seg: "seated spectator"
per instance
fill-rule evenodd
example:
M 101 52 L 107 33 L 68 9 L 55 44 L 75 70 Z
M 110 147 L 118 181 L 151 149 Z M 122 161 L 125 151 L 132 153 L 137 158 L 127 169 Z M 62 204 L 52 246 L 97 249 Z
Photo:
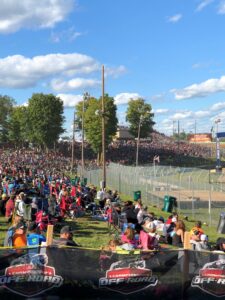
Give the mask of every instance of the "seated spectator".
M 172 215 L 170 215 L 166 221 L 166 225 L 169 227 L 169 225 L 172 223 L 176 223 L 174 222 L 178 221 L 178 215 L 175 211 Z
M 182 220 L 178 220 L 176 223 L 176 225 L 173 232 L 172 237 L 172 245 L 176 246 L 177 247 L 183 247 L 184 239 L 185 225 L 183 221 Z
M 8 229 L 6 233 L 6 235 L 4 239 L 4 245 L 5 247 L 9 247 L 13 246 L 13 241 L 12 239 L 15 232 L 15 229 L 18 223 L 22 222 L 22 217 L 17 215 L 15 215 L 14 219 L 13 217 L 13 222 L 11 226 Z
M 213 250 L 225 252 L 225 238 L 221 237 L 217 239 L 215 249 Z
M 26 247 L 27 245 L 27 240 L 26 235 L 27 227 L 24 221 L 20 222 L 15 226 L 15 230 L 14 234 L 12 238 L 12 246 L 16 248 Z
M 140 243 L 141 247 L 146 248 L 146 244 L 148 248 L 149 249 L 156 249 L 159 247 L 159 243 L 160 235 L 157 234 L 156 230 L 156 226 L 154 223 L 154 219 L 152 218 L 147 217 L 144 221 L 143 225 L 142 226 L 143 229 L 140 232 Z M 144 233 L 147 233 L 150 238 L 149 237 L 147 242 L 146 240 L 146 237 Z M 144 243 L 144 247 L 143 245 Z
M 124 205 L 124 207 L 122 211 L 122 212 L 126 213 L 126 215 L 128 223 L 132 223 L 134 224 L 138 223 L 137 217 L 137 213 L 135 212 L 135 208 L 132 201 L 127 201 Z
M 135 238 L 135 233 L 134 229 L 128 226 L 123 234 L 122 233 L 121 239 L 122 243 L 123 243 L 121 247 L 124 249 L 128 250 L 133 249 L 137 247 L 137 240 Z
M 60 232 L 60 238 L 56 240 L 53 240 L 53 245 L 64 246 L 80 246 L 75 242 L 73 240 L 73 232 L 71 227 L 69 226 L 63 226 Z
M 168 223 L 166 223 L 167 232 L 166 239 L 168 244 L 172 245 L 172 236 L 174 232 L 174 230 L 176 226 L 177 220 L 177 218 L 173 217 L 171 217 L 171 221 Z
M 192 246 L 193 244 L 193 249 L 199 251 L 206 250 L 210 250 L 210 246 L 208 242 L 208 236 L 204 234 L 203 233 L 200 237 L 200 241 L 193 241 Z
M 145 207 L 142 205 L 137 214 L 138 225 L 139 224 L 141 225 L 142 224 L 144 219 L 148 216 L 150 216 L 147 211 L 148 209 L 146 205 Z
M 37 226 L 36 222 L 31 222 L 28 228 L 27 241 L 27 246 L 40 246 L 42 242 L 45 242 L 46 240 L 45 236 L 44 236 L 41 234 L 40 233 L 38 225 Z
M 218 255 L 218 259 L 221 260 L 219 259 L 224 260 L 225 258 L 225 254 L 224 256 L 225 250 L 225 238 L 221 237 L 217 239 L 215 247 L 213 250 L 217 252 L 221 253 L 221 255 Z
M 191 229 L 190 234 L 190 239 L 191 243 L 193 241 L 200 241 L 200 237 L 203 233 L 204 235 L 204 232 L 202 228 L 201 229 L 202 225 L 201 221 L 197 221 L 194 227 Z
M 167 233 L 167 228 L 165 222 L 164 224 L 164 219 L 161 215 L 158 219 L 156 219 L 153 221 L 156 226 L 156 230 L 159 235 L 160 233 L 161 238 L 162 238 L 161 240 L 165 242 L 166 241 Z
M 134 207 L 136 214 L 137 214 L 143 205 L 142 202 L 142 201 L 139 197 L 139 199 L 135 201 L 135 207 Z

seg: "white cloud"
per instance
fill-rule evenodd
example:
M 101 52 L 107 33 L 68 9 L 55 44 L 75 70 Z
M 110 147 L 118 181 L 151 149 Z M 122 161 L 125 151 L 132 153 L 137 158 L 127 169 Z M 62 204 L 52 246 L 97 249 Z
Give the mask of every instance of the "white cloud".
M 186 111 L 182 112 L 178 112 L 174 114 L 171 118 L 173 120 L 179 120 L 189 118 L 193 116 L 193 112 L 191 111 Z
M 10 33 L 15 32 L 23 28 L 35 29 L 38 28 L 52 28 L 56 24 L 64 20 L 67 16 L 73 9 L 75 4 L 75 0 L 43 0 L 39 1 L 29 0 L 1 0 L 0 19 L 0 33 Z
M 221 1 L 218 8 L 218 14 L 225 14 L 225 1 Z
M 126 121 L 126 112 L 124 111 L 117 111 L 118 124 L 120 125 L 127 126 L 128 126 L 128 123 Z
M 213 104 L 210 109 L 213 111 L 217 111 L 223 109 L 225 109 L 225 102 L 220 102 Z
M 132 99 L 137 100 L 135 99 L 142 98 L 138 93 L 121 93 L 117 95 L 113 98 L 115 99 L 115 104 L 117 105 L 121 105 L 126 104 Z
M 197 6 L 196 10 L 197 12 L 201 11 L 206 7 L 213 2 L 215 1 L 213 0 L 205 0 L 201 1 L 201 3 Z
M 162 94 L 158 94 L 151 96 L 151 100 L 153 101 L 157 101 L 157 102 L 165 100 L 165 95 L 166 97 L 165 93 L 160 93 Z
M 188 99 L 196 97 L 205 97 L 212 93 L 221 92 L 225 91 L 225 76 L 220 77 L 222 78 L 216 79 L 210 79 L 203 82 L 199 84 L 194 84 L 180 90 L 176 89 L 171 90 L 175 95 L 176 100 Z
M 110 77 L 108 76 L 116 78 L 121 75 L 125 74 L 127 71 L 125 67 L 126 66 L 120 65 L 122 66 L 114 67 L 106 67 L 105 70 L 105 77 Z
M 176 23 L 181 20 L 182 16 L 182 14 L 178 14 L 174 15 L 170 17 L 168 17 L 168 22 L 175 23 Z
M 20 55 L 9 56 L 5 58 L 0 59 L 0 87 L 9 88 L 26 88 L 35 86 L 38 82 L 51 76 L 64 75 L 68 76 L 72 74 L 88 74 L 100 70 L 100 64 L 92 58 L 88 56 L 75 53 L 70 54 L 50 54 L 43 56 L 37 56 L 32 58 L 28 58 Z
M 210 111 L 196 111 L 198 112 L 194 112 L 194 117 L 199 119 L 200 118 L 204 118 L 210 116 L 211 112 L 210 114 Z
M 157 109 L 152 111 L 154 112 L 152 113 L 159 114 L 167 114 L 169 111 L 169 109 Z
M 101 81 L 100 80 L 81 78 L 76 78 L 66 81 L 59 79 L 53 79 L 51 82 L 51 88 L 56 91 L 69 91 L 78 89 L 93 88 L 94 88 L 101 85 Z
M 81 95 L 65 94 L 57 94 L 57 98 L 58 97 L 63 101 L 64 105 L 64 107 L 73 107 L 78 104 L 78 102 L 82 101 L 83 100 L 83 96 Z
M 58 32 L 52 31 L 51 34 L 51 38 L 50 38 L 53 43 L 58 43 L 64 40 L 71 42 L 78 38 L 79 37 L 85 34 L 77 31 L 76 31 L 74 27 L 71 27 L 66 30 L 65 30 Z

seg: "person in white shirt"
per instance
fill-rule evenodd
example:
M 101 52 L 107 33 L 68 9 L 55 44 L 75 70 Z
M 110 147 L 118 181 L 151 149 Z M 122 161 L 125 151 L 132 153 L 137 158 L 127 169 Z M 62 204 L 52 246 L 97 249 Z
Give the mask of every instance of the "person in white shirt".
M 25 205 L 24 201 L 25 195 L 22 191 L 19 195 L 17 195 L 15 203 L 16 216 L 17 215 L 21 217 L 25 216 L 24 215 L 25 207 Z

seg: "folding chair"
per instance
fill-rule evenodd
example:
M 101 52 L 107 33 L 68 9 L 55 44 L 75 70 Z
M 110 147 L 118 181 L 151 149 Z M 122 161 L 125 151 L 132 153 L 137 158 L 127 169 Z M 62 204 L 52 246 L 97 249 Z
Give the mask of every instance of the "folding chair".
M 107 210 L 108 220 L 108 226 L 110 233 L 114 233 L 113 232 L 118 234 L 119 232 L 120 234 L 120 217 L 118 211 L 112 206 Z

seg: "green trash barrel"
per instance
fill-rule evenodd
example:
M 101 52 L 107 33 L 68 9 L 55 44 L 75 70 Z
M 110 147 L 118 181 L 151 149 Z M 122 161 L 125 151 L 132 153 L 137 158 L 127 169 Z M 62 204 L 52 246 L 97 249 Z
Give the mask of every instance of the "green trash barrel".
M 81 186 L 86 186 L 87 184 L 87 178 L 83 178 L 81 182 Z
M 220 234 L 224 234 L 225 232 L 225 214 L 223 211 L 220 215 L 219 223 L 217 228 L 217 232 Z
M 166 212 L 171 212 L 173 211 L 173 207 L 176 206 L 176 198 L 168 195 L 165 195 L 164 198 L 164 206 L 162 210 Z
M 133 197 L 134 201 L 138 201 L 137 200 L 141 199 L 141 191 L 134 191 L 133 193 Z
M 79 184 L 80 181 L 80 177 L 76 176 L 75 177 L 75 185 Z

